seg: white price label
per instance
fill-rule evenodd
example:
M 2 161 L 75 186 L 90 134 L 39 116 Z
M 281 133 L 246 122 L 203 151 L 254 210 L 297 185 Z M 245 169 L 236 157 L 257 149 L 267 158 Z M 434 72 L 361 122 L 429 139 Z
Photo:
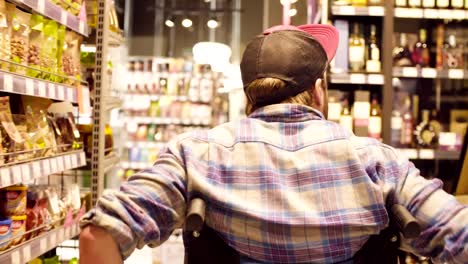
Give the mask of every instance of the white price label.
M 57 246 L 57 238 L 56 236 L 57 232 L 51 232 L 49 236 L 50 246 L 53 247 Z
M 31 174 L 29 164 L 25 164 L 21 165 L 22 178 L 23 182 L 28 182 L 31 178 Z
M 40 177 L 45 176 L 42 173 L 40 163 L 41 162 L 37 161 L 32 163 L 33 173 L 32 171 L 33 175 L 33 176 Z
M 38 12 L 40 13 L 44 13 L 45 11 L 45 1 L 43 0 L 38 0 L 37 7 Z
M 368 11 L 369 15 L 374 16 L 384 16 L 385 12 L 384 13 L 384 8 L 382 7 L 376 6 L 372 6 L 368 8 Z
M 40 252 L 46 252 L 47 248 L 47 240 L 45 239 L 41 239 L 40 242 Z
M 57 157 L 56 160 L 57 172 L 63 172 L 65 170 L 64 165 L 64 160 L 63 156 L 59 156 L 61 157 Z
M 85 24 L 84 22 L 80 20 L 79 23 L 79 31 L 80 33 L 87 34 L 87 32 L 85 32 Z
M 49 164 L 49 168 L 48 173 L 47 175 L 55 173 L 59 170 L 57 170 L 57 165 L 56 160 L 55 158 L 51 158 L 48 162 L 45 162 Z
M 60 23 L 64 25 L 67 25 L 67 12 L 64 10 L 62 10 L 61 13 Z
M 9 92 L 13 92 L 13 79 L 12 75 L 8 74 L 4 74 L 4 83 L 3 90 Z
M 52 159 L 49 159 L 41 161 L 43 170 L 43 175 L 46 176 L 50 174 L 51 174 L 51 163 Z
M 384 76 L 380 74 L 369 74 L 368 77 L 368 82 L 369 84 L 373 84 L 382 85 L 384 82 Z
M 8 168 L 3 168 L 1 169 L 0 170 L 0 174 L 2 187 L 5 187 L 10 186 L 11 182 L 10 172 Z
M 426 18 L 433 19 L 437 19 L 439 17 L 439 13 L 437 9 L 425 9 L 424 12 L 424 17 Z
M 71 164 L 72 168 L 74 168 L 78 167 L 78 158 L 77 154 L 72 154 L 71 157 Z
M 20 251 L 18 250 L 13 250 L 15 251 L 11 252 L 11 264 L 20 264 L 21 262 L 20 256 L 21 258 Z
M 10 171 L 13 176 L 14 182 L 14 184 L 18 184 L 22 182 L 22 177 L 21 170 L 19 166 L 12 166 Z
M 55 99 L 56 97 L 56 95 L 55 84 L 51 83 L 48 83 L 48 85 L 49 97 Z
M 22 252 L 23 254 L 23 262 L 25 263 L 30 261 L 31 259 L 31 249 L 30 245 L 25 245 L 23 248 Z
M 57 86 L 57 99 L 65 101 L 67 101 L 67 98 L 65 98 L 65 87 L 58 85 Z
M 67 169 L 70 169 L 72 167 L 71 163 L 71 159 L 70 155 L 66 155 L 68 156 L 64 156 L 64 165 L 65 163 L 64 167 L 65 171 Z
M 404 154 L 408 159 L 417 159 L 418 157 L 418 151 L 415 149 L 400 149 L 400 152 Z
M 41 97 L 46 97 L 46 86 L 45 82 L 39 81 L 38 84 L 38 95 Z
M 80 154 L 80 165 L 86 165 L 86 157 L 84 152 L 83 150 Z
M 356 8 L 352 6 L 343 6 L 339 7 L 339 13 L 342 15 L 355 15 L 356 13 Z
M 449 69 L 448 72 L 448 77 L 451 79 L 463 79 L 464 75 L 464 71 L 460 69 Z
M 70 239 L 71 237 L 71 227 L 67 228 L 65 228 L 65 239 Z
M 435 156 L 434 151 L 435 150 L 429 149 L 421 149 L 419 153 L 419 158 L 422 159 L 434 159 Z
M 454 19 L 458 19 L 462 20 L 466 18 L 465 15 L 465 11 L 463 10 L 453 10 L 452 13 L 453 11 L 452 18 Z
M 437 70 L 432 68 L 422 68 L 421 74 L 423 78 L 436 78 L 437 76 Z
M 58 235 L 57 240 L 60 244 L 61 243 L 64 241 L 64 231 L 63 229 L 59 229 L 57 233 L 57 237 Z
M 403 67 L 402 70 L 403 76 L 406 77 L 416 77 L 418 76 L 418 72 L 417 68 L 413 67 Z
M 451 16 L 453 16 L 452 10 L 444 9 L 440 10 L 439 11 L 439 18 L 442 19 L 452 19 L 455 18 Z
M 77 100 L 76 95 L 74 95 L 74 93 L 75 89 L 68 87 L 66 87 L 67 91 L 67 99 L 68 101 L 77 102 L 78 98 Z
M 31 79 L 27 78 L 25 79 L 26 83 L 26 94 L 28 95 L 32 95 L 32 96 L 36 95 L 34 93 L 34 81 Z
M 366 83 L 366 76 L 363 74 L 350 74 L 350 82 L 354 84 L 362 84 Z

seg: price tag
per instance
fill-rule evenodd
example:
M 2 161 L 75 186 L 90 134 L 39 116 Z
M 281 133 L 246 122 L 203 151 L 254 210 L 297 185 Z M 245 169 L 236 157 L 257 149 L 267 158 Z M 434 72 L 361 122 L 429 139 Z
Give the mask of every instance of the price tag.
M 56 97 L 55 85 L 52 83 L 48 83 L 48 87 L 49 97 L 55 99 Z
M 13 176 L 14 182 L 12 183 L 17 184 L 22 182 L 22 176 L 20 167 L 16 165 L 17 166 L 12 166 L 10 172 Z
M 366 83 L 366 76 L 363 74 L 350 74 L 350 82 L 354 84 L 362 84 Z
M 8 74 L 4 74 L 4 83 L 3 90 L 7 92 L 13 92 L 13 80 L 12 75 Z
M 80 154 L 80 165 L 86 165 L 86 157 L 84 152 L 83 150 Z
M 61 13 L 60 23 L 64 25 L 67 25 L 67 12 L 64 10 L 62 10 Z
M 87 34 L 87 32 L 85 32 L 85 26 L 84 22 L 80 20 L 79 23 L 79 32 L 83 34 Z
M 384 76 L 380 74 L 369 74 L 368 77 L 368 83 L 371 84 L 382 85 L 384 82 Z
M 47 250 L 47 240 L 45 239 L 41 239 L 40 242 L 40 250 L 41 254 L 42 252 L 46 252 Z
M 65 170 L 64 165 L 64 160 L 63 156 L 59 156 L 61 157 L 57 157 L 56 160 L 57 172 L 63 172 Z
M 402 69 L 402 73 L 404 77 L 416 77 L 418 76 L 418 72 L 417 68 L 413 67 L 403 67 Z
M 25 79 L 26 83 L 26 93 L 27 95 L 31 95 L 33 96 L 35 95 L 34 86 L 34 81 L 31 79 L 27 78 Z
M 57 233 L 57 237 L 58 235 L 57 240 L 60 244 L 61 243 L 64 241 L 64 231 L 63 229 L 59 229 Z
M 421 73 L 423 78 L 436 78 L 437 76 L 437 70 L 432 68 L 422 68 L 422 72 Z
M 405 155 L 408 159 L 417 159 L 418 157 L 418 153 L 416 149 L 400 149 L 400 152 Z
M 449 69 L 448 72 L 448 77 L 451 79 L 463 79 L 464 75 L 464 74 L 463 70 L 459 69 Z
M 19 264 L 21 263 L 20 256 L 21 258 L 20 254 L 20 251 L 18 250 L 13 250 L 15 251 L 11 252 L 11 264 Z
M 57 246 L 57 232 L 51 232 L 49 236 L 50 246 L 50 247 L 54 247 Z
M 77 154 L 72 154 L 71 157 L 71 167 L 73 168 L 77 168 L 78 166 L 78 158 Z
M 21 165 L 22 178 L 23 182 L 28 182 L 31 178 L 31 174 L 29 164 L 25 164 Z
M 437 19 L 439 17 L 439 13 L 437 9 L 425 9 L 424 12 L 424 17 L 426 18 L 433 19 Z
M 43 176 L 47 176 L 47 175 L 51 174 L 51 163 L 52 159 L 49 159 L 41 161 L 42 166 L 43 170 Z
M 356 13 L 356 8 L 352 6 L 342 6 L 338 9 L 339 14 L 344 15 L 355 15 Z
M 67 91 L 67 100 L 73 102 L 77 102 L 78 99 L 76 98 L 76 94 L 74 94 L 74 91 L 75 89 L 68 87 L 66 87 Z
M 421 149 L 419 153 L 419 158 L 422 159 L 434 159 L 434 150 L 430 149 Z
M 30 245 L 25 245 L 23 248 L 22 252 L 23 258 L 23 262 L 25 263 L 30 261 L 31 259 L 31 249 Z
M 45 1 L 43 0 L 38 0 L 37 8 L 38 12 L 43 14 L 45 11 Z
M 65 98 L 65 87 L 58 85 L 57 86 L 57 99 L 65 101 L 67 101 L 67 98 Z
M 368 8 L 368 11 L 369 15 L 374 16 L 384 16 L 385 12 L 384 13 L 384 8 L 382 7 L 376 6 L 372 6 Z
M 10 186 L 11 182 L 10 172 L 8 168 L 3 168 L 1 169 L 0 170 L 0 174 L 2 187 L 5 187 Z
M 460 19 L 461 20 L 466 19 L 465 15 L 465 11 L 463 10 L 453 10 L 452 18 L 456 19 Z
M 67 228 L 65 228 L 65 239 L 70 239 L 71 237 L 71 227 Z
M 65 163 L 64 168 L 65 170 L 70 169 L 72 167 L 71 163 L 71 159 L 70 155 L 66 155 L 68 156 L 64 156 L 64 165 Z
M 48 169 L 44 170 L 48 172 L 47 173 L 46 175 L 49 175 L 57 172 L 57 167 L 56 160 L 55 158 L 51 158 L 51 159 L 44 161 L 44 165 L 45 163 L 48 167 Z
M 443 9 L 439 10 L 439 18 L 442 19 L 452 19 L 455 18 L 451 16 L 453 16 L 453 12 L 452 14 L 451 10 L 446 9 Z
M 38 84 L 38 95 L 41 97 L 47 97 L 46 94 L 46 86 L 45 82 L 39 81 Z
M 42 174 L 40 162 L 38 161 L 32 163 L 33 172 L 32 172 L 34 176 L 39 177 L 45 176 Z

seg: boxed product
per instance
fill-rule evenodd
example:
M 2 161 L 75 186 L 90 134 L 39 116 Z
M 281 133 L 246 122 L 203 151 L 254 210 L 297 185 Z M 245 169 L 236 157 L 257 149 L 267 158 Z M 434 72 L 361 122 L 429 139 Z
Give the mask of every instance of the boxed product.
M 1 200 L 2 202 L 4 215 L 10 216 L 21 215 L 26 215 L 27 193 L 27 187 L 22 185 L 18 185 L 16 186 L 10 186 L 5 188 L 1 190 Z
M 29 40 L 30 26 L 30 21 L 31 15 L 16 8 L 12 16 L 11 25 L 12 31 L 10 40 L 11 58 L 12 61 L 23 66 L 17 65 L 11 65 L 10 70 L 17 73 L 22 74 L 26 74 L 26 67 L 22 67 L 28 65 Z
M 28 65 L 34 69 L 27 69 L 27 75 L 33 77 L 37 78 L 41 77 L 41 71 L 37 70 L 41 68 L 41 60 L 43 55 L 40 50 L 43 44 L 45 39 L 43 34 L 44 24 L 44 19 L 41 15 L 37 14 L 33 14 L 31 17 L 30 24 L 31 31 L 29 37 L 28 61 Z
M 8 218 L 2 218 L 4 219 L 0 219 L 0 251 L 2 251 L 6 249 L 10 246 L 11 234 L 11 228 L 12 220 Z
M 9 26 L 8 13 L 7 5 L 4 0 L 0 0 L 0 59 L 4 61 L 0 61 L 0 69 L 6 70 L 9 66 L 9 63 L 5 62 L 10 60 L 10 41 L 11 27 Z
M 12 220 L 11 229 L 12 238 L 13 238 L 11 242 L 12 245 L 17 245 L 21 243 L 25 240 L 25 236 L 24 235 L 26 232 L 26 220 L 27 216 L 25 215 L 21 215 L 17 216 L 12 216 L 11 219 Z

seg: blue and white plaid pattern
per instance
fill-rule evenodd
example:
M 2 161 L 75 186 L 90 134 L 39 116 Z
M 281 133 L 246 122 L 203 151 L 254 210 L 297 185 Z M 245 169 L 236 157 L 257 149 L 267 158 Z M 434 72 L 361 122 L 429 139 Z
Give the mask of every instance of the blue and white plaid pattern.
M 210 130 L 181 135 L 168 144 L 152 168 L 139 172 L 122 185 L 121 190 L 103 196 L 93 210 L 82 219 L 81 225 L 94 224 L 107 229 L 118 243 L 123 257 L 127 257 L 136 248 L 145 245 L 156 246 L 164 242 L 175 229 L 183 226 L 187 202 L 194 195 L 202 195 L 207 202 L 207 224 L 218 232 L 226 242 L 242 254 L 260 261 L 290 263 L 308 262 L 331 263 L 350 259 L 372 234 L 376 234 L 389 224 L 384 202 L 404 204 L 423 226 L 422 235 L 416 239 L 404 241 L 405 248 L 419 254 L 429 255 L 436 261 L 446 261 L 452 263 L 468 263 L 468 208 L 461 205 L 443 191 L 439 180 L 426 181 L 409 161 L 392 148 L 372 139 L 358 137 L 335 123 L 324 120 L 322 114 L 309 107 L 290 104 L 278 104 L 259 109 L 247 118 L 219 126 Z

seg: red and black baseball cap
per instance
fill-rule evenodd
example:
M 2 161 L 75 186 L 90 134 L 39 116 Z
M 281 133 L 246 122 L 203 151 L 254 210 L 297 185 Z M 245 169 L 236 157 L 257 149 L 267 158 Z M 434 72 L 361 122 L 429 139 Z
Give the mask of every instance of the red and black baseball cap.
M 339 40 L 339 34 L 335 27 L 329 25 L 317 24 L 310 24 L 299 26 L 275 26 L 264 31 L 262 35 L 255 37 L 247 46 L 240 65 L 244 90 L 253 81 L 257 79 L 270 77 L 280 79 L 286 82 L 290 88 L 286 95 L 293 96 L 311 87 L 316 80 L 313 78 L 324 72 L 327 67 L 318 69 L 317 65 L 326 65 L 334 58 Z M 313 63 L 317 60 L 325 60 L 324 63 Z

